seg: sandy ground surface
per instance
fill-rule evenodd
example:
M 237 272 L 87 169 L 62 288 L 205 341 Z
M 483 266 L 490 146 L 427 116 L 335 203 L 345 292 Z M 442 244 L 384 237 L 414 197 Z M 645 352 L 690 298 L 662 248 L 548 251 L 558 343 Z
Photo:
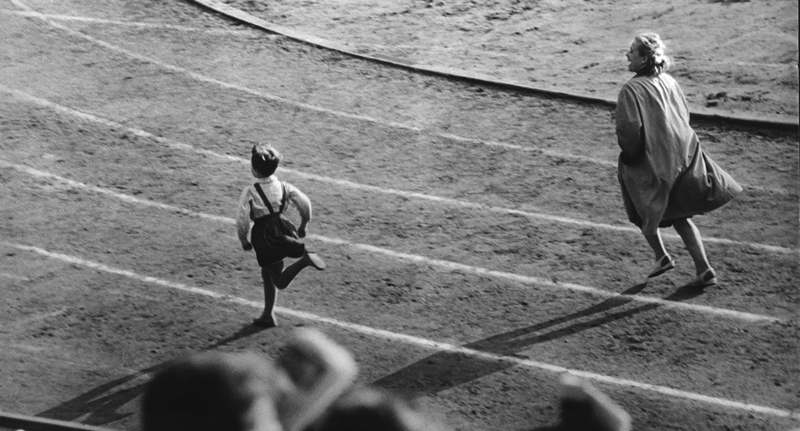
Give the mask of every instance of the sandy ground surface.
M 641 282 L 651 260 L 641 236 L 626 221 L 615 175 L 616 145 L 609 107 L 503 91 L 388 68 L 237 25 L 188 2 L 7 0 L 0 3 L 0 38 L 5 41 L 0 52 L 0 284 L 0 410 L 137 431 L 138 399 L 150 374 L 170 358 L 200 350 L 253 351 L 273 357 L 297 326 L 316 326 L 353 352 L 360 366 L 359 383 L 373 383 L 414 396 L 458 430 L 520 430 L 555 421 L 558 369 L 581 371 L 631 413 L 637 430 L 791 430 L 800 426 L 799 338 L 798 247 L 798 132 L 696 122 L 695 127 L 707 152 L 745 186 L 745 192 L 724 208 L 696 220 L 722 284 L 700 291 L 685 288 L 694 273 L 691 261 L 672 231 L 666 241 L 679 267 L 646 285 Z M 309 241 L 329 263 L 328 271 L 305 271 L 279 299 L 279 328 L 265 331 L 249 324 L 260 312 L 261 295 L 255 257 L 240 250 L 231 219 L 240 190 L 251 181 L 246 158 L 252 143 L 267 139 L 286 155 L 280 177 L 306 191 L 316 206 Z M 750 4 L 697 3 L 727 11 Z M 457 354 L 435 345 L 464 347 Z M 449 11 L 444 5 L 419 10 Z M 752 98 L 751 109 L 767 106 Z M 615 53 L 616 42 L 602 49 Z
M 452 2 L 428 0 L 375 1 L 345 0 L 278 1 L 226 0 L 232 5 L 270 22 L 343 44 L 355 52 L 382 57 L 404 63 L 444 66 L 524 85 L 614 99 L 626 76 L 624 55 L 634 35 L 643 32 L 656 32 L 664 38 L 673 62 L 672 72 L 681 83 L 691 104 L 697 109 L 711 108 L 722 113 L 735 111 L 797 119 L 798 111 L 798 5 L 795 1 L 678 0 L 629 2 L 590 0 L 577 2 L 560 0 L 528 1 L 477 0 Z

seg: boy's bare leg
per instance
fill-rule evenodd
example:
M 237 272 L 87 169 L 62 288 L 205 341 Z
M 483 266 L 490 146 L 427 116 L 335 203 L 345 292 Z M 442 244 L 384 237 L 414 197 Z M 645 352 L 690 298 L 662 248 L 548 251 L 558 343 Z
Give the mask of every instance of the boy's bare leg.
M 294 279 L 302 270 L 308 266 L 313 266 L 320 270 L 325 268 L 324 262 L 317 256 L 312 253 L 305 253 L 303 257 L 299 259 L 284 269 L 284 264 L 282 260 L 261 268 L 261 271 L 263 283 L 265 304 L 263 313 L 260 317 L 254 320 L 255 324 L 269 328 L 277 326 L 277 322 L 274 313 L 274 307 L 277 300 L 278 290 L 282 290 L 289 286 Z
M 253 321 L 255 324 L 269 328 L 276 327 L 277 323 L 274 314 L 274 309 L 277 299 L 277 292 L 278 288 L 274 281 L 280 277 L 284 262 L 280 261 L 268 266 L 261 268 L 261 272 L 263 284 L 265 305 L 261 316 Z
M 275 284 L 280 291 L 288 287 L 297 275 L 305 268 L 309 266 L 313 266 L 316 268 L 321 270 L 325 268 L 325 265 L 321 258 L 314 253 L 306 252 L 303 257 L 302 257 L 287 267 L 276 279 L 277 280 Z

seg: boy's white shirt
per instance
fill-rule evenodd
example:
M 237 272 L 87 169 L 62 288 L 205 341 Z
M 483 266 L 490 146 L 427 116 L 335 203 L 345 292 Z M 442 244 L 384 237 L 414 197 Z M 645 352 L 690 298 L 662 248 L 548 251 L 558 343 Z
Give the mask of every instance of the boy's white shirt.
M 276 175 L 265 178 L 256 178 L 274 211 L 279 212 L 284 186 L 287 194 L 287 201 L 293 204 L 297 209 L 302 220 L 306 222 L 311 221 L 311 203 L 309 198 L 297 188 L 289 183 L 279 181 Z M 269 211 L 262 201 L 253 184 L 249 184 L 242 192 L 238 204 L 236 221 L 237 227 L 237 235 L 242 243 L 248 242 L 248 236 L 251 224 L 251 205 L 254 217 L 258 218 L 269 215 Z

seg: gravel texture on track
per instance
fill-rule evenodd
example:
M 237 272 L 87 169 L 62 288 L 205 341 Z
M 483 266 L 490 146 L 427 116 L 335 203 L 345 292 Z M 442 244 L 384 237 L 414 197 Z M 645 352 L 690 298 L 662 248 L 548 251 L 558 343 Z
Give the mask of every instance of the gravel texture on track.
M 695 127 L 707 152 L 746 186 L 743 195 L 717 212 L 696 218 L 721 284 L 698 292 L 685 287 L 694 274 L 690 258 L 672 232 L 666 242 L 679 267 L 644 286 L 641 282 L 652 260 L 644 240 L 626 220 L 615 175 L 616 149 L 611 108 L 550 97 L 537 97 L 383 67 L 242 26 L 185 1 L 12 0 L 1 3 L 0 36 L 5 42 L 0 69 L 0 274 L 4 299 L 0 308 L 0 410 L 137 431 L 138 398 L 149 375 L 167 360 L 199 350 L 253 351 L 273 356 L 297 326 L 317 326 L 354 353 L 360 366 L 359 383 L 377 383 L 415 396 L 459 430 L 519 430 L 553 422 L 557 416 L 557 374 L 540 365 L 547 364 L 592 373 L 598 386 L 630 411 L 637 430 L 790 430 L 799 424 L 786 413 L 800 410 L 798 255 L 798 132 L 698 122 Z M 260 312 L 261 288 L 255 257 L 240 250 L 232 220 L 240 190 L 252 180 L 246 160 L 253 142 L 272 141 L 286 156 L 278 176 L 307 192 L 315 206 L 309 241 L 327 261 L 329 270 L 304 272 L 279 298 L 279 328 L 266 331 L 248 325 Z M 453 7 L 428 1 L 429 11 L 461 17 Z M 450 352 L 430 348 L 426 340 L 463 347 L 466 351 Z M 731 12 L 750 4 L 697 3 Z M 371 27 L 347 27 L 354 40 Z M 273 2 L 270 8 L 290 10 L 291 2 Z M 521 18 L 489 19 L 494 26 Z M 296 3 L 298 14 L 314 2 Z M 253 12 L 271 12 L 253 1 Z M 352 19 L 368 15 L 353 7 Z

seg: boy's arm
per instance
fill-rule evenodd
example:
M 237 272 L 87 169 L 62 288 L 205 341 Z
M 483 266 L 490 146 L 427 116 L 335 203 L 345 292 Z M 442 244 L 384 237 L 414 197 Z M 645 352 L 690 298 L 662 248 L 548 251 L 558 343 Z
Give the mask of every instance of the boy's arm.
M 249 207 L 249 203 L 250 199 L 249 194 L 249 187 L 244 189 L 238 201 L 236 221 L 237 235 L 242 245 L 242 248 L 246 251 L 252 249 L 252 246 L 248 240 L 248 236 L 250 228 Z
M 301 218 L 301 222 L 298 228 L 298 234 L 302 239 L 306 234 L 306 226 L 312 217 L 312 207 L 310 199 L 300 190 L 288 183 L 284 183 L 287 192 L 288 198 L 294 205 L 296 207 Z

